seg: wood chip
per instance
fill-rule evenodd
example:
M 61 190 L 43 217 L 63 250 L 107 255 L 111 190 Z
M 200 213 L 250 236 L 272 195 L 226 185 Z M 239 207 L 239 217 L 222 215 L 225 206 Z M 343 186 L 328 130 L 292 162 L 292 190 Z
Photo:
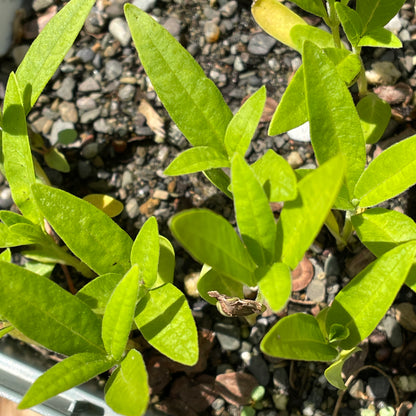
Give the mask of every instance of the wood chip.
M 150 104 L 148 101 L 142 98 L 139 106 L 138 111 L 143 114 L 146 119 L 147 124 L 152 131 L 159 137 L 164 139 L 166 135 L 164 128 L 164 124 L 163 120 Z

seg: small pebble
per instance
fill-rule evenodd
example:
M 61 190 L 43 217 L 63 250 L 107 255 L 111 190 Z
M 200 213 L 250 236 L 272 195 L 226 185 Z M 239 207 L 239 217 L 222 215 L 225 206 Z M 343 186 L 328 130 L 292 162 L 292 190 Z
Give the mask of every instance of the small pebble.
M 114 80 L 120 77 L 122 73 L 123 69 L 122 65 L 119 61 L 112 59 L 111 59 L 106 62 L 105 67 L 105 75 L 107 80 L 110 81 Z
M 88 143 L 82 148 L 81 152 L 81 156 L 82 156 L 87 159 L 92 159 L 96 156 L 97 156 L 99 149 L 98 143 L 96 142 L 90 142 L 92 143 Z
M 132 4 L 146 12 L 147 12 L 151 11 L 154 7 L 156 3 L 156 0 L 133 0 Z
M 387 338 L 389 342 L 393 348 L 396 348 L 402 345 L 403 341 L 402 333 L 401 328 L 397 321 L 391 316 L 386 316 L 382 321 L 382 326 L 386 332 Z
M 71 77 L 65 77 L 60 87 L 56 92 L 56 95 L 60 98 L 64 100 L 70 101 L 73 99 L 73 95 L 74 89 L 76 84 L 74 79 Z
M 56 145 L 58 142 L 60 137 L 65 130 L 74 130 L 75 127 L 74 124 L 75 123 L 63 121 L 62 119 L 57 119 L 54 123 L 52 127 L 49 139 L 51 145 Z
M 204 26 L 204 32 L 205 38 L 208 43 L 214 43 L 218 41 L 220 34 L 220 30 L 218 26 L 215 22 L 209 21 L 207 21 Z
M 263 32 L 261 32 L 252 36 L 249 42 L 247 49 L 251 54 L 256 55 L 267 55 L 276 44 L 277 43 L 276 39 L 275 39 Z
M 8 209 L 12 206 L 13 202 L 12 196 L 11 195 L 11 191 L 9 187 L 4 187 L 0 192 L 0 208 L 3 209 Z
M 131 36 L 130 31 L 126 22 L 123 18 L 119 17 L 112 19 L 109 25 L 109 29 L 110 33 L 114 36 L 114 38 L 118 40 L 122 46 L 126 46 L 130 44 Z
M 139 216 L 140 212 L 139 206 L 136 199 L 135 198 L 131 198 L 126 204 L 125 207 L 125 211 L 127 215 L 130 219 L 133 219 Z
M 89 92 L 100 91 L 101 88 L 98 82 L 92 77 L 89 77 L 86 79 L 78 85 L 78 91 L 80 92 L 87 93 Z
M 369 377 L 368 384 L 366 388 L 366 392 L 368 396 L 371 401 L 378 399 L 385 399 L 389 392 L 390 388 L 390 384 L 387 378 L 382 376 L 377 377 Z
M 222 348 L 226 351 L 237 351 L 240 347 L 240 332 L 239 328 L 231 324 L 223 323 L 217 323 L 214 325 L 214 329 L 217 338 Z

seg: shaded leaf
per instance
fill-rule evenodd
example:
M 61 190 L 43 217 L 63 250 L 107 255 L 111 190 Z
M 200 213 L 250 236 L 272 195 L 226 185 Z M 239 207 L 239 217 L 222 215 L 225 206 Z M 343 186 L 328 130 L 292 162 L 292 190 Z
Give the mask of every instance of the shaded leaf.
M 70 167 L 64 155 L 54 147 L 50 149 L 44 155 L 44 159 L 47 166 L 60 172 L 66 173 L 70 172 Z
M 327 13 L 324 5 L 322 1 L 320 0 L 293 0 L 291 1 L 304 10 L 317 16 L 319 16 L 323 18 L 327 17 Z
M 326 341 L 320 329 L 317 321 L 313 316 L 301 313 L 296 313 L 280 319 L 266 335 L 261 342 L 261 350 L 265 353 L 272 356 L 289 359 L 312 361 L 331 361 L 338 355 L 337 350 Z
M 325 376 L 329 383 L 330 383 L 335 387 L 341 390 L 345 390 L 347 388 L 342 377 L 342 369 L 345 362 L 348 359 L 357 351 L 360 350 L 357 348 L 353 348 L 349 350 L 344 350 L 340 352 L 340 354 L 337 358 L 325 371 Z
M 388 30 L 382 27 L 370 31 L 366 35 L 362 36 L 357 46 L 362 47 L 366 46 L 369 47 L 374 47 L 397 48 L 402 48 L 402 43 L 398 37 Z
M 308 40 L 314 43 L 321 48 L 335 47 L 333 36 L 328 32 L 320 28 L 308 25 L 297 25 L 292 28 L 290 32 L 290 36 L 295 45 L 297 50 L 302 51 L 304 41 Z
M 337 14 L 343 27 L 345 33 L 349 41 L 354 48 L 358 43 L 363 32 L 363 23 L 360 16 L 356 11 L 345 5 L 336 1 L 335 7 Z
M 175 268 L 175 255 L 173 247 L 169 240 L 164 237 L 159 235 L 159 261 L 158 265 L 157 278 L 154 284 L 154 288 L 166 283 L 173 283 L 174 272 Z

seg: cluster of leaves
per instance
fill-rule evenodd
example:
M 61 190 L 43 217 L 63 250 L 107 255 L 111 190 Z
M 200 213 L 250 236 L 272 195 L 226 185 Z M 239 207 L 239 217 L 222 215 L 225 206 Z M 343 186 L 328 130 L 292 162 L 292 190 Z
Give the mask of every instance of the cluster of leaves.
M 310 25 L 277 0 L 257 0 L 252 7 L 253 17 L 268 33 L 302 53 L 303 63 L 294 76 L 273 117 L 268 133 L 278 134 L 308 122 L 318 169 L 294 171 L 283 158 L 271 150 L 250 166 L 244 158 L 261 116 L 266 98 L 265 87 L 258 89 L 233 116 L 220 92 L 185 49 L 150 16 L 128 3 L 124 10 L 141 62 L 167 111 L 193 146 L 179 155 L 165 171 L 171 176 L 201 172 L 234 202 L 238 233 L 226 219 L 206 209 L 191 209 L 175 215 L 169 223 L 174 237 L 203 265 L 197 290 L 208 303 L 225 302 L 225 306 L 262 310 L 257 304 L 266 303 L 276 312 L 284 307 L 291 293 L 291 273 L 325 223 L 341 247 L 346 246 L 353 231 L 378 258 L 354 278 L 317 317 L 299 313 L 281 319 L 264 338 L 260 347 L 266 354 L 292 359 L 331 361 L 325 375 L 333 385 L 344 389 L 341 368 L 363 339 L 369 335 L 390 306 L 403 282 L 416 291 L 416 273 L 413 265 L 416 252 L 416 224 L 402 213 L 371 207 L 397 195 L 416 182 L 413 155 L 416 135 L 386 150 L 366 167 L 365 144 L 376 142 L 384 132 L 391 111 L 386 103 L 368 92 L 360 52 L 362 46 L 400 47 L 400 41 L 383 27 L 405 1 L 373 2 L 357 0 L 356 10 L 349 8 L 347 0 L 337 1 L 305 0 L 292 1 L 299 7 L 322 18 L 332 30 L 331 34 Z M 134 241 L 103 212 L 91 203 L 49 186 L 32 157 L 25 118 L 75 39 L 95 0 L 71 0 L 37 37 L 16 73 L 9 76 L 2 116 L 2 168 L 10 184 L 12 196 L 22 215 L 0 211 L 0 246 L 7 249 L 0 254 L 0 316 L 10 324 L 1 333 L 20 333 L 33 341 L 69 356 L 42 375 L 31 387 L 19 407 L 32 406 L 114 367 L 106 389 L 106 401 L 117 412 L 128 416 L 142 415 L 148 404 L 147 376 L 141 353 L 128 345 L 130 329 L 138 329 L 149 343 L 169 357 L 187 365 L 195 364 L 198 356 L 196 328 L 184 296 L 173 284 L 174 255 L 171 243 L 159 234 L 155 218 L 148 219 Z M 47 278 L 54 263 L 68 264 L 93 280 L 73 296 Z M 24 255 L 33 261 L 24 267 L 12 265 L 10 247 L 25 246 Z M 258 287 L 257 303 L 243 303 L 243 285 Z M 348 89 L 357 81 L 361 98 L 356 106 Z M 270 202 L 285 202 L 277 223 Z M 330 209 L 342 210 L 345 217 L 341 228 Z M 66 245 L 58 245 L 48 232 L 48 223 Z M 340 24 L 352 48 L 345 47 L 340 38 Z
M 263 86 L 245 102 L 237 113 L 233 116 L 218 90 L 186 51 L 159 25 L 145 13 L 131 6 L 126 6 L 126 16 L 142 63 L 157 93 L 172 118 L 193 146 L 179 155 L 164 172 L 170 176 L 202 171 L 216 186 L 233 199 L 238 232 L 222 217 L 206 209 L 192 209 L 173 216 L 170 225 L 173 235 L 203 266 L 198 286 L 199 294 L 210 303 L 217 302 L 207 293 L 213 290 L 234 298 L 243 297 L 243 285 L 258 286 L 258 301 L 265 301 L 277 312 L 286 304 L 291 290 L 290 271 L 294 269 L 324 223 L 336 237 L 339 247 L 345 247 L 353 231 L 378 258 L 357 276 L 337 296 L 331 307 L 323 310 L 317 318 L 304 314 L 295 314 L 280 320 L 264 338 L 260 348 L 267 354 L 290 359 L 328 361 L 332 363 L 326 372 L 327 379 L 338 388 L 345 388 L 341 375 L 342 366 L 364 338 L 368 336 L 389 308 L 401 286 L 405 283 L 415 290 L 413 264 L 416 251 L 415 223 L 404 214 L 372 207 L 401 193 L 416 182 L 412 157 L 416 136 L 407 139 L 386 150 L 366 167 L 365 143 L 375 143 L 380 139 L 390 118 L 390 106 L 374 94 L 368 92 L 360 53 L 363 46 L 400 48 L 401 41 L 383 27 L 398 11 L 405 1 L 373 2 L 358 0 L 354 11 L 345 0 L 323 2 L 319 0 L 293 0 L 297 6 L 322 18 L 333 33 L 310 26 L 300 17 L 277 0 L 257 0 L 252 7 L 252 13 L 258 24 L 268 33 L 301 53 L 303 62 L 286 90 L 270 124 L 269 134 L 280 134 L 308 122 L 318 168 L 314 170 L 292 170 L 284 159 L 271 150 L 252 165 L 247 164 L 244 157 L 261 116 L 266 96 Z M 277 224 L 269 204 L 277 201 L 285 203 Z M 360 100 L 356 105 L 348 88 L 358 82 Z M 339 226 L 331 209 L 341 210 L 345 217 L 343 227 Z M 346 47 L 339 36 L 341 24 L 351 47 Z M 223 169 L 230 169 L 230 177 Z
M 186 365 L 194 365 L 198 358 L 198 344 L 196 326 L 185 297 L 172 283 L 175 263 L 173 247 L 168 240 L 159 235 L 156 219 L 152 217 L 146 221 L 134 241 L 104 212 L 94 205 L 104 205 L 109 201 L 93 195 L 84 200 L 50 186 L 31 153 L 26 116 L 72 44 L 95 0 L 71 0 L 52 20 L 32 45 L 16 73 L 11 73 L 7 85 L 1 122 L 2 169 L 9 183 L 13 198 L 22 215 L 5 210 L 0 212 L 0 247 L 7 248 L 0 255 L 0 293 L 3 300 L 0 306 L 0 317 L 6 322 L 0 335 L 8 333 L 24 338 L 68 357 L 44 373 L 30 388 L 19 405 L 20 409 L 31 407 L 111 369 L 112 373 L 106 385 L 105 401 L 117 412 L 126 415 L 140 415 L 145 412 L 149 399 L 146 368 L 141 353 L 128 343 L 130 331 L 136 328 L 151 345 L 170 358 Z M 72 266 L 87 277 L 95 277 L 74 296 L 47 277 L 56 263 Z M 24 246 L 22 254 L 32 260 L 23 267 L 12 264 L 10 247 Z M 49 224 L 66 245 L 58 245 L 48 232 Z M 101 207 L 107 212 L 120 209 L 111 201 L 110 206 Z

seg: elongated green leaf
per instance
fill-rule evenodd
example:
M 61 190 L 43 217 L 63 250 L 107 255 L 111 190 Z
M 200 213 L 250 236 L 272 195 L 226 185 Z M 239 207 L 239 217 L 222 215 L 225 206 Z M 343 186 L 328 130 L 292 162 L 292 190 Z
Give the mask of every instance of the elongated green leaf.
M 0 315 L 6 319 L 20 331 L 33 340 L 52 350 L 68 355 L 84 352 L 104 353 L 101 337 L 101 322 L 88 306 L 52 281 L 48 279 L 10 263 L 2 262 L 0 268 L 0 298 L 8 300 L 0 303 Z
M 390 120 L 391 114 L 391 109 L 388 103 L 381 99 L 376 94 L 368 94 L 359 101 L 357 105 L 357 111 L 360 118 L 362 128 L 365 141 L 370 144 L 376 143 L 382 136 Z
M 84 286 L 74 295 L 90 307 L 96 315 L 104 315 L 105 308 L 114 290 L 123 277 L 123 275 L 115 273 L 109 273 L 97 277 L 93 280 Z
M 35 182 L 35 175 L 26 124 L 24 107 L 16 76 L 12 71 L 9 77 L 5 96 L 4 100 L 2 132 L 2 148 L 4 159 L 4 171 L 10 187 L 13 199 L 25 217 L 36 223 L 41 223 L 42 216 L 33 198 L 31 187 Z
M 276 227 L 273 213 L 270 208 L 267 196 L 263 190 L 262 186 L 255 176 L 254 173 L 244 160 L 240 154 L 236 154 L 232 160 L 232 190 L 234 197 L 234 203 L 238 227 L 242 238 L 251 256 L 258 265 L 263 266 L 270 263 L 273 259 L 275 245 L 276 231 Z
M 157 274 L 159 259 L 159 254 L 160 250 L 159 245 L 159 238 L 157 221 L 155 217 L 150 217 L 143 225 L 133 244 L 130 256 L 132 265 L 136 264 L 139 265 L 139 279 L 142 284 L 151 289 L 157 278 Z
M 384 26 L 397 14 L 406 0 L 357 0 L 356 5 L 356 9 L 363 23 L 363 34 Z
M 122 362 L 120 367 L 112 376 L 106 386 L 105 400 L 110 407 L 117 413 L 127 416 L 140 416 L 145 413 L 149 400 L 149 389 L 147 381 L 147 374 L 145 365 L 141 354 L 135 350 L 130 350 L 127 356 Z
M 416 223 L 409 217 L 403 214 L 393 210 L 389 210 L 382 208 L 373 208 L 367 210 L 360 214 L 352 216 L 351 219 L 353 225 L 359 238 L 363 243 L 367 247 L 378 257 L 400 244 L 412 240 L 416 240 Z
M 323 3 L 321 0 L 293 0 L 291 1 L 304 10 L 310 13 L 314 14 L 323 18 L 327 17 L 327 13 Z
M 271 135 L 277 135 L 299 126 L 309 120 L 308 117 L 305 98 L 303 64 L 298 69 L 295 74 L 283 95 L 281 101 L 274 114 L 270 124 L 268 134 Z
M 297 25 L 306 25 L 306 22 L 299 16 L 277 0 L 256 0 L 252 5 L 251 11 L 255 20 L 264 31 L 276 39 L 290 47 L 296 50 L 296 46 L 290 36 L 291 29 Z
M 301 313 L 297 313 L 283 318 L 276 323 L 263 339 L 261 343 L 261 350 L 265 353 L 272 356 L 289 359 L 312 361 L 330 361 L 336 358 L 337 354 L 337 350 L 326 341 L 320 330 L 318 322 L 313 316 Z
M 31 45 L 19 67 L 16 74 L 20 88 L 24 98 L 24 105 L 26 114 L 31 109 L 47 83 L 56 71 L 59 65 L 74 42 L 86 19 L 91 9 L 95 2 L 94 0 L 71 0 L 58 14 L 54 16 Z
M 330 383 L 335 387 L 341 390 L 345 390 L 347 388 L 343 380 L 342 375 L 342 369 L 344 364 L 353 354 L 359 350 L 358 348 L 353 348 L 349 350 L 345 350 L 341 351 L 339 355 L 335 361 L 325 370 L 325 376 L 329 383 Z
M 198 340 L 196 326 L 190 309 L 182 292 L 170 283 L 152 290 L 142 299 L 137 306 L 135 320 L 136 325 L 146 340 L 155 348 L 165 355 L 174 360 L 186 365 L 194 365 L 198 359 Z
M 337 14 L 342 25 L 345 33 L 351 45 L 355 47 L 358 43 L 363 32 L 363 23 L 360 16 L 356 11 L 345 5 L 336 1 L 335 7 Z
M 282 263 L 274 263 L 262 273 L 262 277 L 259 283 L 259 289 L 266 299 L 268 304 L 273 311 L 278 312 L 284 307 L 288 300 L 291 292 L 291 276 L 290 271 L 287 265 Z
M 416 135 L 415 135 L 396 144 L 388 148 L 372 161 L 362 175 L 356 185 L 354 193 L 354 197 L 359 200 L 359 207 L 365 207 L 372 206 L 389 199 L 401 193 L 411 186 L 416 183 L 416 160 L 413 156 L 416 151 Z
M 227 126 L 232 117 L 232 113 L 226 104 L 220 92 L 211 80 L 206 77 L 202 69 L 193 58 L 179 43 L 171 34 L 147 14 L 131 4 L 125 4 L 125 11 L 126 18 L 141 62 L 157 93 L 173 120 L 193 146 L 211 146 L 222 152 L 224 148 L 223 142 Z
M 155 288 L 163 284 L 168 283 L 173 283 L 174 272 L 175 266 L 175 255 L 173 247 L 169 240 L 164 237 L 159 235 L 159 261 L 157 274 L 157 278 L 153 286 Z
M 39 225 L 22 223 L 18 223 L 9 227 L 9 232 L 11 237 L 16 236 L 16 238 L 23 237 L 28 240 L 32 244 L 55 244 L 53 238 L 47 234 L 43 232 L 43 231 Z
M 291 269 L 295 268 L 311 244 L 321 228 L 334 202 L 340 188 L 342 182 L 345 165 L 343 158 L 339 155 L 321 166 L 303 178 L 298 184 L 298 195 L 295 200 L 286 202 L 280 216 L 277 227 L 277 243 L 278 255 L 283 263 L 287 264 Z
M 318 46 L 322 48 L 335 47 L 333 36 L 328 32 L 322 29 L 313 26 L 305 25 L 296 25 L 290 30 L 290 35 L 297 49 L 301 51 L 303 48 L 303 44 L 306 39 L 314 43 Z
M 175 215 L 171 220 L 170 227 L 174 236 L 190 253 L 199 262 L 208 264 L 219 272 L 238 281 L 251 285 L 255 284 L 254 275 L 255 264 L 251 259 L 247 251 L 243 245 L 239 237 L 229 222 L 220 216 L 206 209 L 191 209 Z
M 251 140 L 255 132 L 261 117 L 266 100 L 266 88 L 263 86 L 244 103 L 238 112 L 234 115 L 227 128 L 224 140 L 224 142 L 229 158 L 231 158 L 235 152 L 239 153 L 243 158 L 247 150 Z
M 4 250 L 0 253 L 0 261 L 9 262 L 10 264 L 11 260 L 11 252 L 9 248 L 8 248 Z
M 360 41 L 358 42 L 358 46 L 361 47 L 365 46 L 372 47 L 397 48 L 402 48 L 402 43 L 398 37 L 388 30 L 381 27 L 382 28 L 375 29 L 365 35 L 361 37 Z
M 28 236 L 23 235 L 14 233 L 10 231 L 10 227 L 8 227 L 2 223 L 0 225 L 0 248 L 14 247 L 33 243 L 33 239 Z
M 325 48 L 324 51 L 330 60 L 335 64 L 337 72 L 339 76 L 346 84 L 348 86 L 353 82 L 360 72 L 361 68 L 361 59 L 357 54 L 349 52 L 348 50 L 335 48 Z
M 304 73 L 306 93 L 306 100 L 309 116 L 311 138 L 317 160 L 321 164 L 340 153 L 346 158 L 346 185 L 349 193 L 349 197 L 351 201 L 355 185 L 365 167 L 365 144 L 359 118 L 349 91 L 339 76 L 333 64 L 323 51 L 310 42 L 305 42 L 303 57 L 304 57 Z
M 69 389 L 86 382 L 96 376 L 108 370 L 114 365 L 114 361 L 109 359 L 106 355 L 102 354 L 84 352 L 73 355 L 56 364 L 37 379 L 24 396 L 18 407 L 20 409 L 25 409 L 41 403 Z
M 296 198 L 297 192 L 297 182 L 295 173 L 286 160 L 271 149 L 269 149 L 265 154 L 254 163 L 251 167 L 255 175 L 262 185 L 265 192 L 270 202 L 278 202 L 292 200 Z
M 350 335 L 338 345 L 344 349 L 349 349 L 354 347 L 371 333 L 388 310 L 404 281 L 413 263 L 416 252 L 416 242 L 412 241 L 401 245 L 385 253 L 361 272 L 346 286 L 336 296 L 328 312 L 326 319 L 326 326 L 327 330 L 335 323 L 340 324 L 348 328 Z
M 222 275 L 213 269 L 209 267 L 206 271 L 204 267 L 201 271 L 201 275 L 197 285 L 198 291 L 201 297 L 209 303 L 216 306 L 217 300 L 209 295 L 206 293 L 213 290 L 217 291 L 221 294 L 226 295 L 232 297 L 244 298 L 243 288 L 243 284 Z
M 119 360 L 124 352 L 127 343 L 133 320 L 139 289 L 139 267 L 135 264 L 131 268 L 117 285 L 112 294 L 106 306 L 102 323 L 102 337 L 106 351 L 115 360 Z
M 44 159 L 47 166 L 60 172 L 66 173 L 70 172 L 70 167 L 65 157 L 57 148 L 54 147 L 47 150 L 49 151 L 44 155 Z
M 100 210 L 91 204 L 68 193 L 45 185 L 37 184 L 32 187 L 37 203 L 42 212 L 57 233 L 74 254 L 98 274 L 103 274 L 112 272 L 124 274 L 130 267 L 130 253 L 132 245 L 132 240 L 113 220 Z
M 226 155 L 213 147 L 205 146 L 198 146 L 186 150 L 178 155 L 165 170 L 164 174 L 172 176 L 188 174 L 210 169 L 225 167 L 229 167 L 229 161 Z
M 28 218 L 24 217 L 23 216 L 11 211 L 0 211 L 0 220 L 6 224 L 8 226 L 10 226 L 19 223 L 33 224 Z

